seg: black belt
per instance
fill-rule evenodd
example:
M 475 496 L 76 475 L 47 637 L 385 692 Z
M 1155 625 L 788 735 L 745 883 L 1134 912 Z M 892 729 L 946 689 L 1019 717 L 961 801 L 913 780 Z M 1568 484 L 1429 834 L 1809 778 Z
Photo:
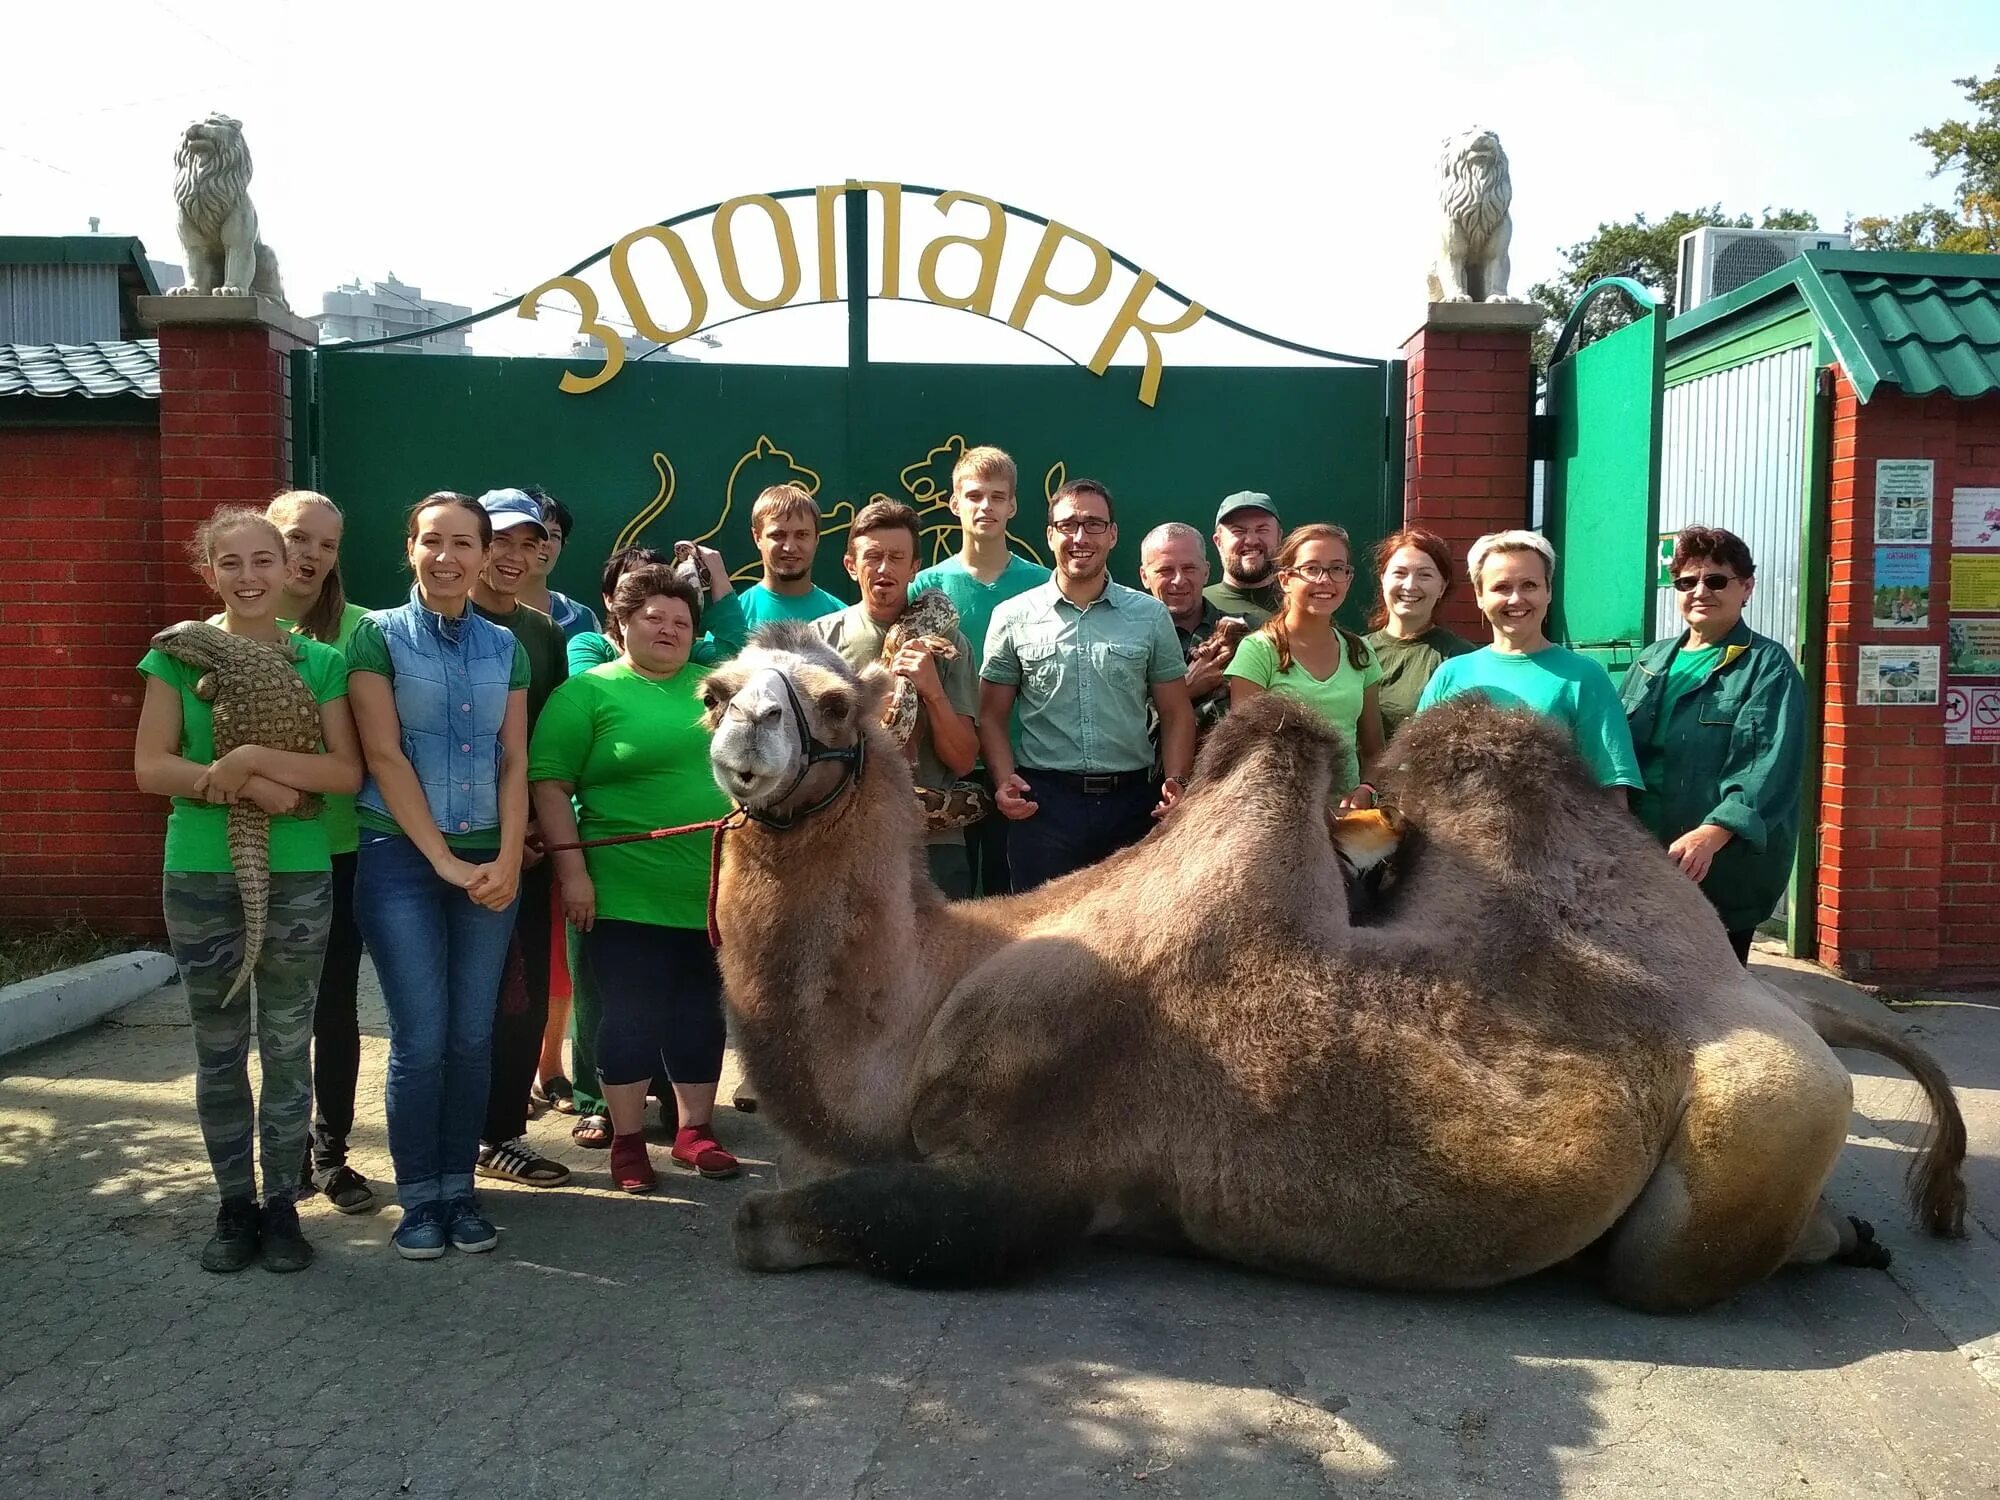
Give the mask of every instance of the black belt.
M 1155 778 L 1150 769 L 1121 772 L 1080 773 L 1020 767 L 1017 773 L 1033 787 L 1038 782 L 1044 782 L 1082 795 L 1099 796 L 1154 784 Z

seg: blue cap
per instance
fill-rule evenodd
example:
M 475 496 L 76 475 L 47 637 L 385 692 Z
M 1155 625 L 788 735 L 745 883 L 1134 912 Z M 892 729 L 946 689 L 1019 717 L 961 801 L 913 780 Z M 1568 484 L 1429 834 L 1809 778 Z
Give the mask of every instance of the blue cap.
M 520 488 L 501 488 L 488 491 L 479 496 L 478 502 L 490 518 L 494 531 L 499 532 L 524 524 L 532 524 L 545 539 L 549 535 L 541 506 Z

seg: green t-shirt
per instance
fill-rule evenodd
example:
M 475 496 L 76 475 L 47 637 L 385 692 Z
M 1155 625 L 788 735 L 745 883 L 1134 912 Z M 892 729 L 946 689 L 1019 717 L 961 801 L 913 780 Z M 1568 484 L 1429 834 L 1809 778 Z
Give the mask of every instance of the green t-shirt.
M 1561 724 L 1601 785 L 1644 788 L 1626 716 L 1607 672 L 1595 660 L 1555 644 L 1529 654 L 1497 652 L 1490 646 L 1442 662 L 1420 698 L 1419 710 L 1468 692 L 1480 692 L 1501 707 L 1526 707 Z
M 690 824 L 727 815 L 731 805 L 714 781 L 698 689 L 709 669 L 691 664 L 664 681 L 647 678 L 616 661 L 568 680 L 551 696 L 530 744 L 529 780 L 555 780 L 573 785 L 582 840 Z M 706 928 L 712 840 L 706 832 L 584 850 L 600 917 L 684 929 Z
M 813 623 L 815 629 L 856 670 L 881 658 L 887 628 L 874 621 L 863 606 L 855 605 Z M 933 658 L 952 710 L 976 721 L 979 693 L 978 678 L 971 664 L 971 647 L 961 631 L 949 637 L 957 655 Z M 913 738 L 916 748 L 912 778 L 918 786 L 942 791 L 948 790 L 956 779 L 936 755 L 928 716 L 920 710 Z M 959 827 L 931 836 L 929 844 L 963 844 L 965 831 Z
M 1226 581 L 1207 586 L 1202 596 L 1222 614 L 1243 618 L 1254 629 L 1266 622 L 1282 605 L 1281 591 L 1275 581 L 1248 591 L 1240 589 Z
M 909 587 L 910 598 L 931 587 L 943 592 L 959 614 L 961 630 L 972 647 L 975 678 L 984 661 L 986 636 L 994 611 L 1000 604 L 1050 579 L 1050 570 L 1010 552 L 1008 564 L 991 584 L 983 583 L 969 571 L 961 556 L 956 556 L 918 573 Z
M 1313 676 L 1295 659 L 1289 668 L 1279 670 L 1276 644 L 1261 629 L 1244 638 L 1224 671 L 1224 676 L 1240 678 L 1307 704 L 1341 734 L 1347 748 L 1344 777 L 1334 790 L 1343 795 L 1360 783 L 1358 732 L 1367 688 L 1380 681 L 1384 672 L 1370 650 L 1366 667 L 1356 668 L 1350 659 L 1344 637 L 1337 642 L 1340 648 L 1336 668 L 1325 680 Z
M 1474 644 L 1439 626 L 1413 638 L 1398 638 L 1380 629 L 1365 637 L 1383 670 L 1377 694 L 1385 735 L 1393 735 L 1400 725 L 1415 713 L 1422 694 L 1439 665 L 1445 660 L 1474 651 Z
M 846 607 L 843 600 L 815 586 L 802 596 L 777 595 L 760 582 L 732 595 L 739 599 L 746 635 L 765 625 L 783 621 L 808 622 Z
M 525 649 L 530 668 L 526 705 L 528 729 L 531 735 L 549 695 L 569 675 L 566 637 L 550 616 L 529 606 L 519 604 L 507 614 L 497 614 L 472 601 L 471 607 L 483 618 L 510 631 Z
M 170 872 L 230 873 L 232 868 L 227 845 L 227 806 L 175 796 L 168 821 L 163 870 Z M 211 706 L 194 695 L 194 686 L 205 670 L 152 649 L 141 659 L 137 670 L 178 689 L 183 719 L 179 752 L 187 760 L 206 766 L 217 758 L 213 739 Z M 323 818 L 276 817 L 270 819 L 269 868 L 275 873 L 327 871 L 331 869 L 328 834 Z M 312 640 L 294 637 L 296 668 L 320 704 L 346 696 L 347 665 L 336 648 Z
M 381 676 L 393 683 L 395 675 L 392 659 L 378 625 L 364 618 L 357 625 L 349 639 L 346 656 L 349 672 L 367 671 Z M 447 847 L 458 850 L 484 850 L 493 847 L 497 827 L 471 830 L 464 833 L 442 833 Z M 509 692 L 529 689 L 532 669 L 526 647 L 517 633 L 509 680 Z M 375 813 L 367 808 L 357 808 L 358 827 L 374 832 L 402 836 L 404 832 L 392 817 Z
M 326 831 L 330 853 L 336 855 L 354 853 L 358 847 L 358 827 L 355 796 L 347 794 L 324 794 L 320 820 Z M 365 608 L 348 600 L 343 607 L 336 639 L 331 645 L 344 655 L 358 624 L 367 612 Z M 295 622 L 280 620 L 280 624 L 297 634 L 304 634 Z
M 1674 709 L 1684 697 L 1700 688 L 1721 660 L 1726 647 L 1720 643 L 1712 646 L 1679 649 L 1669 663 L 1649 742 L 1649 750 L 1657 752 L 1665 748 Z M 1635 811 L 1642 822 L 1657 835 L 1661 834 L 1663 817 L 1661 802 L 1668 771 L 1666 756 L 1656 753 L 1647 755 L 1643 769 L 1645 788 L 1636 800 Z

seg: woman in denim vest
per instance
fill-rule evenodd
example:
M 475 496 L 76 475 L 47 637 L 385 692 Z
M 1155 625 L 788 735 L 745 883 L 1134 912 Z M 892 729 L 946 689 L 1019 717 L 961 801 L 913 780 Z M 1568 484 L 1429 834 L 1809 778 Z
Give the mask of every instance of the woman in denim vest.
M 469 1253 L 493 1249 L 499 1232 L 483 1215 L 473 1191 L 475 1157 L 488 1094 L 494 1007 L 514 920 L 527 817 L 526 722 L 527 655 L 510 632 L 479 617 L 467 603 L 493 535 L 485 510 L 464 494 L 440 492 L 425 497 L 408 514 L 406 556 L 416 581 L 405 606 L 371 613 L 358 625 L 348 648 L 350 695 L 369 773 L 359 799 L 355 914 L 381 983 L 392 1033 L 386 1097 L 389 1141 L 403 1215 L 392 1242 L 405 1259 L 437 1259 L 449 1244 Z

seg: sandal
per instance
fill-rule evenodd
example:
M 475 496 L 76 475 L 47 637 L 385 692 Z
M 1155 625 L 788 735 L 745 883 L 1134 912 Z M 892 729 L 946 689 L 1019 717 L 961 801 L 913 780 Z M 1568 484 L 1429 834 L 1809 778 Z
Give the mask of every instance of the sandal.
M 610 1154 L 610 1170 L 614 1186 L 630 1195 L 653 1192 L 657 1184 L 657 1175 L 651 1164 L 645 1140 L 641 1135 L 614 1137 Z
M 578 1145 L 591 1149 L 606 1149 L 611 1145 L 613 1138 L 612 1124 L 608 1117 L 602 1114 L 584 1114 L 579 1116 L 571 1131 L 572 1140 Z
M 738 1161 L 733 1155 L 720 1147 L 713 1137 L 711 1125 L 683 1126 L 679 1131 L 669 1159 L 684 1170 L 696 1172 L 704 1178 L 723 1179 L 735 1177 L 739 1170 Z
M 551 1107 L 559 1114 L 574 1115 L 577 1111 L 573 1086 L 566 1076 L 558 1075 L 542 1083 L 543 1092 Z

